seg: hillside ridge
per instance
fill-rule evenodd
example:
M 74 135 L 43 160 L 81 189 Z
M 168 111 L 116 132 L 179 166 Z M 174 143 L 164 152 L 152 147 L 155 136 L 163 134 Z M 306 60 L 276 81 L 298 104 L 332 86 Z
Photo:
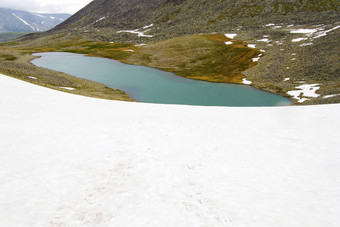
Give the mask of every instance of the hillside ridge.
M 191 34 L 211 32 L 222 32 L 225 28 L 252 27 L 256 27 L 262 24 L 283 22 L 304 24 L 314 22 L 332 19 L 339 18 L 340 6 L 340 0 L 267 0 L 263 1 L 257 0 L 187 0 L 132 0 L 128 1 L 120 0 L 95 0 L 82 9 L 67 20 L 54 28 L 50 33 L 54 33 L 67 32 L 74 36 L 79 35 L 84 35 L 93 40 L 104 40 L 130 41 L 135 38 L 126 34 L 117 33 L 117 31 L 124 30 L 138 29 L 150 24 L 154 24 L 154 27 L 147 33 L 153 36 L 146 40 L 161 40 Z

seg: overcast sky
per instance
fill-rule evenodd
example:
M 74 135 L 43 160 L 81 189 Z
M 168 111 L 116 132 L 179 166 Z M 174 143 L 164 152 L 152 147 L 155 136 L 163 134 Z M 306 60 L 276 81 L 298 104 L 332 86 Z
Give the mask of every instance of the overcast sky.
M 0 0 L 0 8 L 9 8 L 28 11 L 32 12 L 45 13 L 68 13 L 73 14 L 88 4 L 88 3 L 92 1 L 93 0 L 52 0 L 54 1 L 48 0 Z

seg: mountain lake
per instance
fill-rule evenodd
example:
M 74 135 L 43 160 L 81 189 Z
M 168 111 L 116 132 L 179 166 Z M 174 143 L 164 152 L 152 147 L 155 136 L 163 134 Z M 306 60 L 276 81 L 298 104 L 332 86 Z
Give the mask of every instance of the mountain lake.
M 215 83 L 189 79 L 175 75 L 175 74 L 148 67 L 142 66 L 125 64 L 118 61 L 104 58 L 85 56 L 87 55 L 59 52 L 48 52 L 46 53 L 37 53 L 33 56 L 41 56 L 31 61 L 34 65 L 69 74 L 78 77 L 102 83 L 109 87 L 122 90 L 129 94 L 135 101 L 150 103 L 177 104 L 213 106 L 271 106 L 290 105 L 291 101 L 287 98 L 267 92 L 256 89 L 246 85 L 242 85 L 221 83 Z

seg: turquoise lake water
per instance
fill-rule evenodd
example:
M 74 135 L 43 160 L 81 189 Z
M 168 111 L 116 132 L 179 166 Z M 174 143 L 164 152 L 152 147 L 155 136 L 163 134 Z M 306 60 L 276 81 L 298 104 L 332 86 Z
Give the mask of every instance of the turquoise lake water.
M 284 97 L 249 87 L 251 86 L 208 82 L 188 79 L 171 73 L 148 67 L 124 64 L 118 61 L 103 58 L 84 56 L 86 55 L 60 52 L 51 52 L 47 53 L 38 53 L 33 55 L 42 57 L 32 60 L 34 65 L 66 73 L 78 77 L 102 83 L 112 88 L 123 90 L 129 94 L 134 99 L 140 102 L 172 104 L 202 105 L 207 106 L 270 106 L 287 105 L 291 104 L 290 100 Z

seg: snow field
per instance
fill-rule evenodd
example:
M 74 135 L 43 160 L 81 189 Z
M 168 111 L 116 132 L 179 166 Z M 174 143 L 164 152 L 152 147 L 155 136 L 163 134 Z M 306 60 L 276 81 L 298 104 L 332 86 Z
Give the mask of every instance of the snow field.
M 337 133 L 340 126 L 338 116 L 340 105 L 258 108 L 209 107 L 131 103 L 96 99 L 59 92 L 0 75 L 0 126 L 0 226 L 235 226 L 274 226 L 278 227 L 317 226 L 336 227 L 340 225 L 340 176 L 340 154 Z

